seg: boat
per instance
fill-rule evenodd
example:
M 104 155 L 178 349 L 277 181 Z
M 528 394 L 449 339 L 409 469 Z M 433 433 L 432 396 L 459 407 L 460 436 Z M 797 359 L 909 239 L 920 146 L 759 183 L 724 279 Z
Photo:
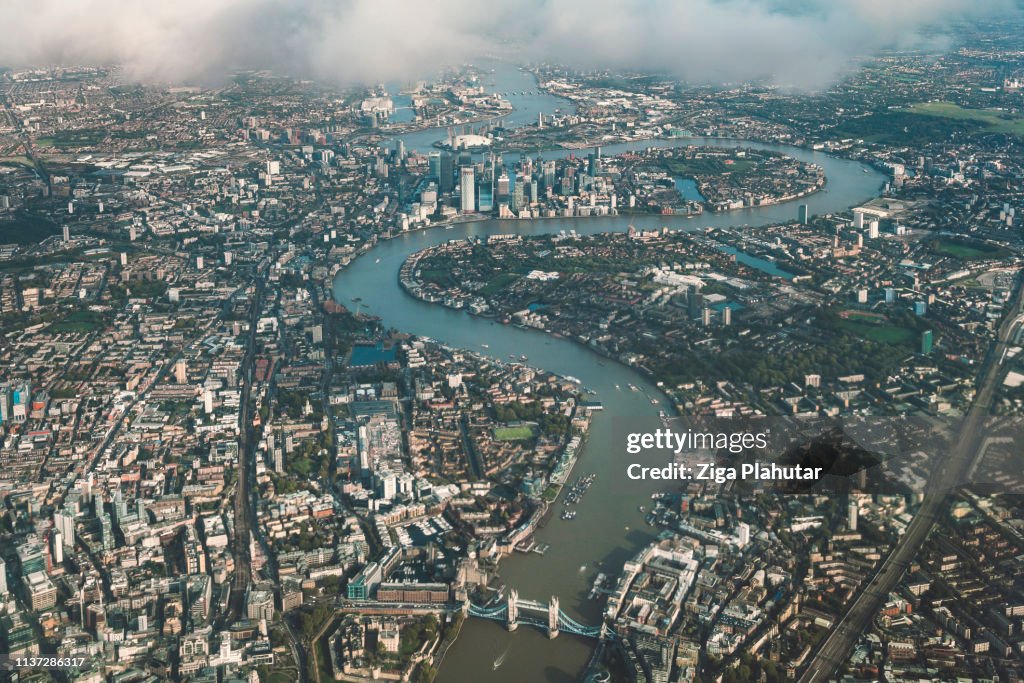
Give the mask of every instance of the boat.
M 485 349 L 489 349 L 490 348 L 488 344 L 482 342 L 481 347 Z
M 379 264 L 381 261 L 380 257 L 379 259 L 378 257 L 375 262 Z
M 617 384 L 616 383 L 615 388 L 617 391 L 621 391 L 621 388 L 619 384 Z

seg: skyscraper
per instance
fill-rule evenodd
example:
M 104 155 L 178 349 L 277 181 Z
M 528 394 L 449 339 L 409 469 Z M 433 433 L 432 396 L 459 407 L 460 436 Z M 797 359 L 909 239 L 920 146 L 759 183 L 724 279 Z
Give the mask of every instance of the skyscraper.
M 441 173 L 441 153 L 438 151 L 433 151 L 428 154 L 428 175 L 440 181 Z
M 850 500 L 848 504 L 847 517 L 847 525 L 849 531 L 857 531 L 859 509 L 858 508 L 858 504 L 856 500 Z
M 933 346 L 933 334 L 932 330 L 927 330 L 921 333 L 920 349 L 921 355 L 928 355 L 932 352 Z
M 798 215 L 798 220 L 800 224 L 804 224 L 806 225 L 809 221 L 810 216 L 809 209 L 809 205 L 805 204 L 801 204 L 799 208 Z
M 511 210 L 518 211 L 522 210 L 525 204 L 525 181 L 520 175 L 515 181 L 511 201 Z
M 465 166 L 460 168 L 460 177 L 461 213 L 473 213 L 476 209 L 475 169 L 471 166 Z
M 442 194 L 449 193 L 453 190 L 453 184 L 454 168 L 452 156 L 448 152 L 443 152 L 440 157 L 439 164 L 439 188 Z

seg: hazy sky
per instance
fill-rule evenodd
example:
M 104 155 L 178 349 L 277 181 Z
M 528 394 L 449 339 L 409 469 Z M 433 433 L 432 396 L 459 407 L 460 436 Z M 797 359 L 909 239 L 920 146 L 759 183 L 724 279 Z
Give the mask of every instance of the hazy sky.
M 481 0 L 49 0 L 0 0 L 0 64 L 19 66 L 48 63 L 121 63 L 131 77 L 146 81 L 216 82 L 238 67 L 270 67 L 289 74 L 344 83 L 370 83 L 430 76 L 443 66 L 513 46 L 513 55 L 525 61 L 549 60 L 585 67 L 619 67 L 667 71 L 694 81 L 722 82 L 767 77 L 782 85 L 815 88 L 829 84 L 854 67 L 863 56 L 890 45 L 914 46 L 925 40 L 921 32 L 928 28 L 931 41 L 954 21 L 1009 11 L 1014 0 L 526 0 L 494 4 Z

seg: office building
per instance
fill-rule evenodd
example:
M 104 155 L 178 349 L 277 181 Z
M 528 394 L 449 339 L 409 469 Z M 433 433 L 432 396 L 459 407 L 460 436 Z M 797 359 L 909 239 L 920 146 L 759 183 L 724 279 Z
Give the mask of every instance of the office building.
M 476 202 L 475 171 L 473 167 L 469 166 L 465 166 L 460 169 L 460 184 L 461 202 L 460 207 L 462 213 L 473 213 L 476 209 Z

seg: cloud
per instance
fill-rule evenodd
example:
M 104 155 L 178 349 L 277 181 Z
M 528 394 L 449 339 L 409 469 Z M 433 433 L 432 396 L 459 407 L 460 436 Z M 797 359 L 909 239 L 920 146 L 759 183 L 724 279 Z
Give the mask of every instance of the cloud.
M 948 29 L 955 21 L 1010 11 L 1012 0 L 535 0 L 493 4 L 474 0 L 209 0 L 5 0 L 0 5 L 0 63 L 17 66 L 59 63 L 122 64 L 130 78 L 153 82 L 217 82 L 237 68 L 272 68 L 283 73 L 347 84 L 430 76 L 446 65 L 476 58 L 501 46 L 527 61 L 549 60 L 585 67 L 615 67 L 665 71 L 696 82 L 728 82 L 764 77 L 782 84 L 815 89 L 835 81 L 867 56 L 889 45 L 921 45 L 925 30 Z

